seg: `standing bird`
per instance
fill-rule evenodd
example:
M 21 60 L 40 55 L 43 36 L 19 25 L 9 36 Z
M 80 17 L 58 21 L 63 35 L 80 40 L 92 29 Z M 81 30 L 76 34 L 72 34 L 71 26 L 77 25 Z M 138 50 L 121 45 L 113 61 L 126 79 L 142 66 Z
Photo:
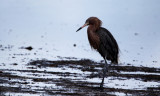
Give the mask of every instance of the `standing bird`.
M 87 30 L 89 43 L 90 43 L 90 46 L 100 53 L 100 54 L 103 58 L 105 62 L 105 67 L 103 69 L 103 76 L 102 81 L 100 85 L 100 88 L 103 88 L 104 78 L 106 76 L 106 72 L 108 72 L 108 65 L 106 60 L 110 60 L 112 62 L 110 63 L 118 64 L 118 59 L 119 49 L 118 45 L 116 41 L 110 32 L 106 29 L 102 27 L 101 28 L 102 23 L 101 20 L 100 20 L 96 17 L 91 17 L 89 18 L 88 18 L 83 26 L 79 28 L 76 32 L 80 30 L 86 26 L 89 26 Z

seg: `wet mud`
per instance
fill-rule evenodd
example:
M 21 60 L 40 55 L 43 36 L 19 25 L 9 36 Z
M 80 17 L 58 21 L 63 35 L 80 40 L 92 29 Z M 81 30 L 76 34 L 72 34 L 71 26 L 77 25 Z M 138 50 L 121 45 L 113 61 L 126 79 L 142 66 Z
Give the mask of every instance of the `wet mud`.
M 74 58 L 70 58 L 66 59 L 67 57 L 64 58 L 67 60 L 48 61 L 50 60 L 33 60 L 26 64 L 25 65 L 26 68 L 22 69 L 16 68 L 18 69 L 12 68 L 14 69 L 0 69 L 0 94 L 1 96 L 6 95 L 29 95 L 38 96 L 42 95 L 47 96 L 55 95 L 62 96 L 70 95 L 75 96 L 126 96 L 130 95 L 137 96 L 159 96 L 160 92 L 160 69 L 158 68 L 143 67 L 127 66 L 123 66 L 123 64 L 117 65 L 113 65 L 112 63 L 109 67 L 109 72 L 106 77 L 105 79 L 105 83 L 104 88 L 103 90 L 99 88 L 102 76 L 102 69 L 104 65 L 104 62 L 97 62 L 87 59 L 77 60 L 79 59 Z M 133 84 L 126 84 L 129 80 L 133 81 L 137 81 L 140 83 L 136 85 L 134 86 L 136 87 L 129 87 Z M 115 79 L 118 83 L 114 84 L 110 87 L 110 83 L 114 83 Z M 150 87 L 145 85 L 146 84 L 151 83 Z M 16 64 L 12 66 L 18 66 L 18 64 Z M 155 82 L 159 84 L 154 85 Z

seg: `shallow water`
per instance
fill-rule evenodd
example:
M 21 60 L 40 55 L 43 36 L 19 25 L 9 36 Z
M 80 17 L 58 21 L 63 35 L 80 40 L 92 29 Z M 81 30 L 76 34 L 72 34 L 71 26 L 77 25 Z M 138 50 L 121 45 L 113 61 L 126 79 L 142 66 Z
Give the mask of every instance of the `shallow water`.
M 97 62 L 93 61 L 89 59 L 79 59 L 71 57 L 62 57 L 58 56 L 55 60 L 46 60 L 48 59 L 26 61 L 22 63 L 1 63 L 0 66 L 0 89 L 1 95 L 12 95 L 16 96 L 21 95 L 25 96 L 30 95 L 36 96 L 41 95 L 49 95 L 47 96 L 54 95 L 112 95 L 120 96 L 131 95 L 149 95 L 151 96 L 160 94 L 160 70 L 159 68 L 143 67 L 144 66 L 139 67 L 128 65 L 124 66 L 124 64 L 114 65 L 110 65 L 109 69 L 110 69 L 109 73 L 105 79 L 104 86 L 104 90 L 100 89 L 100 84 L 102 76 L 102 69 L 105 61 Z M 13 59 L 23 57 L 17 53 Z M 24 48 L 24 52 L 31 52 L 25 49 Z M 29 58 L 30 55 L 23 55 Z M 21 48 L 17 50 L 22 50 Z M 17 60 L 20 61 L 22 60 Z

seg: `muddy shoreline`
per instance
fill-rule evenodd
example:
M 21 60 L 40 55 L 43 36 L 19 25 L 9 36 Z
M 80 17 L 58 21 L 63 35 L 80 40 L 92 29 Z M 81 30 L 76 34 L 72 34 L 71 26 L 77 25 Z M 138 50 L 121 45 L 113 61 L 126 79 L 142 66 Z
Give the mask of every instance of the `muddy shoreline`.
M 25 65 L 27 69 L 23 70 L 24 69 L 0 69 L 0 92 L 2 96 L 5 95 L 10 95 L 14 94 L 15 95 L 19 94 L 24 95 L 28 94 L 35 95 L 74 95 L 72 96 L 79 95 L 86 95 L 91 96 L 96 95 L 101 96 L 105 95 L 110 96 L 116 96 L 115 92 L 116 93 L 125 95 L 144 96 L 158 96 L 160 93 L 160 86 L 156 86 L 143 88 L 139 89 L 126 87 L 127 88 L 116 88 L 116 86 L 120 86 L 119 84 L 115 85 L 115 89 L 113 86 L 113 88 L 108 85 L 108 87 L 106 83 L 103 90 L 99 89 L 99 85 L 102 75 L 102 70 L 104 63 L 102 62 L 97 62 L 87 59 L 77 60 L 73 60 L 69 59 L 67 60 L 59 60 L 55 61 L 43 60 L 36 60 L 32 61 Z M 109 70 L 110 68 L 110 71 L 105 79 L 110 78 L 109 80 L 111 81 L 116 79 L 120 81 L 121 82 L 122 81 L 131 79 L 138 80 L 141 82 L 159 82 L 160 80 L 160 69 L 158 68 L 140 67 L 130 66 L 110 65 Z M 99 80 L 98 82 L 93 82 L 95 81 L 90 82 L 89 80 L 95 79 L 95 78 Z M 61 71 L 57 71 L 56 72 L 57 68 L 63 70 Z M 141 72 L 141 74 L 135 73 L 131 73 L 134 72 Z M 79 72 L 74 72 L 74 70 L 79 70 Z M 71 69 L 71 71 L 65 71 L 69 69 Z M 48 71 L 47 69 L 54 69 Z M 144 85 L 139 85 L 139 87 L 143 86 Z M 18 65 L 14 65 L 15 67 Z M 107 80 L 104 81 L 107 82 Z

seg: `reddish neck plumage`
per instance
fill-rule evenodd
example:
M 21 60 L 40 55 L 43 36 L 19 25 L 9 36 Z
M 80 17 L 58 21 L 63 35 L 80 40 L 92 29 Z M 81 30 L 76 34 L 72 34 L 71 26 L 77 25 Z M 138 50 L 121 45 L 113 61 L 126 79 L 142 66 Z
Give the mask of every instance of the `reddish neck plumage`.
M 98 36 L 96 32 L 97 29 L 93 26 L 95 25 L 89 25 L 88 30 L 87 28 L 88 38 L 89 42 L 91 47 L 97 50 L 99 47 L 99 45 L 100 41 Z

